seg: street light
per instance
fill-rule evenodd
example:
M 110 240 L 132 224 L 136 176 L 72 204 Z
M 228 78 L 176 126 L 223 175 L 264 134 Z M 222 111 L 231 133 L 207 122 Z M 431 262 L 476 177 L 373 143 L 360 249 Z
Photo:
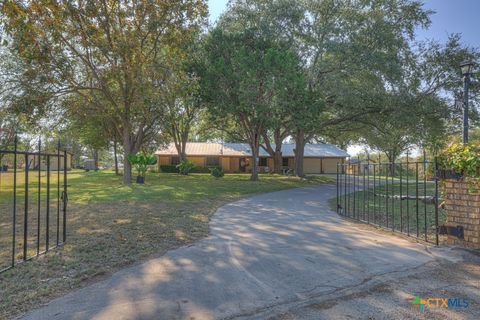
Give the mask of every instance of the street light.
M 463 135 L 463 142 L 464 144 L 468 143 L 468 115 L 469 111 L 468 106 L 468 90 L 470 80 L 470 76 L 473 70 L 474 65 L 474 61 L 466 60 L 460 64 L 461 70 L 464 77 L 464 92 L 463 96 L 464 100 L 463 106 L 464 108 L 464 112 Z

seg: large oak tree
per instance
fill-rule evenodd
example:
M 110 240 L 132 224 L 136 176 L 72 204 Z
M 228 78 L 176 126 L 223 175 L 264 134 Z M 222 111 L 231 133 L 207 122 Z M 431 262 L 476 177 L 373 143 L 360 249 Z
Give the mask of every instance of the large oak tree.
M 261 136 L 269 127 L 272 114 L 272 107 L 278 99 L 285 96 L 290 80 L 297 81 L 299 70 L 299 62 L 295 54 L 271 38 L 267 37 L 254 28 L 241 31 L 226 31 L 216 27 L 208 37 L 205 50 L 207 58 L 206 68 L 202 81 L 202 92 L 210 114 L 210 122 L 228 124 L 234 122 L 241 140 L 248 142 L 251 148 L 253 159 L 251 180 L 258 180 L 258 160 Z
M 130 153 L 136 153 L 158 133 L 162 119 L 161 100 L 166 78 L 173 72 L 172 66 L 177 65 L 176 60 L 183 58 L 182 47 L 204 22 L 207 8 L 204 0 L 127 0 L 123 1 L 63 0 L 59 1 L 41 0 L 24 1 L 18 0 L 9 0 L 4 3 L 2 10 L 6 30 L 13 42 L 13 48 L 25 62 L 27 67 L 22 75 L 36 84 L 35 90 L 42 93 L 44 105 L 54 105 L 53 99 L 61 100 L 65 95 L 76 95 L 84 99 L 86 112 L 93 117 L 102 117 L 122 140 L 124 155 L 124 183 L 131 183 L 131 166 L 127 159 Z M 34 109 L 41 104 L 25 104 Z

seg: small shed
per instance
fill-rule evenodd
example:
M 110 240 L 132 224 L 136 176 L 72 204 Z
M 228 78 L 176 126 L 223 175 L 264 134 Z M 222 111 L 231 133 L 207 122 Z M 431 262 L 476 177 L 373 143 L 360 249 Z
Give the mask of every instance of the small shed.
M 40 170 L 45 171 L 47 170 L 47 156 L 41 156 L 36 155 L 29 157 L 28 165 L 30 170 L 38 170 L 38 166 L 40 165 Z M 50 170 L 53 171 L 64 170 L 64 160 L 63 153 L 61 153 L 59 158 L 56 154 L 50 156 Z M 73 154 L 67 151 L 66 156 L 67 154 L 66 169 L 69 170 L 72 168 Z

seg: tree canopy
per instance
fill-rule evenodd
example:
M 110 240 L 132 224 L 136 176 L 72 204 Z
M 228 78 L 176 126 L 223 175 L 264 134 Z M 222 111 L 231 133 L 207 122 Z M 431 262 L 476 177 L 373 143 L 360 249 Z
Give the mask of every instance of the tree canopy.
M 21 119 L 32 128 L 44 127 L 51 122 L 61 123 L 61 130 L 82 132 L 76 137 L 64 135 L 94 149 L 108 149 L 112 142 L 119 142 L 123 151 L 125 184 L 131 182 L 129 156 L 143 150 L 154 150 L 167 139 L 175 144 L 180 159 L 187 158 L 186 142 L 193 139 L 247 142 L 253 154 L 251 180 L 257 180 L 260 147 L 274 158 L 274 172 L 281 173 L 283 142 L 289 139 L 295 142 L 295 174 L 303 177 L 303 158 L 305 143 L 317 141 L 335 143 L 344 148 L 353 143 L 362 143 L 386 154 L 392 163 L 407 149 L 414 146 L 438 152 L 450 134 L 459 131 L 461 110 L 454 108 L 454 98 L 460 99 L 463 83 L 459 68 L 460 62 L 467 59 L 479 61 L 480 50 L 462 45 L 460 35 L 453 35 L 444 43 L 432 41 L 415 42 L 415 29 L 429 27 L 431 13 L 417 0 L 338 1 L 330 0 L 232 0 L 216 25 L 210 28 L 206 25 L 207 6 L 204 0 L 163 1 L 159 0 L 97 1 L 64 0 L 60 1 L 36 0 L 10 0 L 3 3 L 1 14 L 2 51 L 0 99 L 3 105 L 1 124 L 5 127 L 11 126 L 12 119 Z M 474 75 L 471 86 L 471 104 L 478 106 L 480 85 Z M 473 127 L 477 125 L 480 117 L 476 109 L 472 108 Z
M 29 94 L 28 99 L 41 91 L 46 103 L 29 103 L 30 108 L 50 107 L 54 100 L 59 100 L 74 93 L 86 102 L 80 106 L 88 110 L 88 114 L 94 117 L 102 117 L 122 140 L 125 155 L 124 183 L 130 183 L 131 166 L 127 159 L 130 153 L 135 153 L 159 132 L 162 113 L 160 101 L 165 80 L 173 71 L 170 66 L 178 59 L 182 59 L 184 43 L 196 33 L 204 22 L 207 8 L 203 0 L 163 1 L 132 0 L 128 1 L 58 1 L 36 0 L 27 2 L 10 0 L 4 3 L 2 10 L 6 32 L 12 40 L 12 47 L 26 63 L 22 77 L 30 80 L 35 94 Z

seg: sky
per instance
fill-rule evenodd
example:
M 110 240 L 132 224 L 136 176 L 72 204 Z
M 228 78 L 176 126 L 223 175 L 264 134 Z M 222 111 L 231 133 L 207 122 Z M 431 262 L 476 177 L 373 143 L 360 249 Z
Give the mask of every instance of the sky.
M 416 39 L 419 40 L 433 39 L 442 42 L 446 41 L 449 34 L 456 33 L 461 34 L 463 44 L 469 46 L 480 48 L 480 0 L 423 0 L 424 8 L 435 12 L 430 16 L 431 22 L 429 29 L 416 29 Z M 226 8 L 228 0 L 208 0 L 210 16 L 209 20 L 212 26 Z M 347 151 L 351 156 L 364 151 L 362 146 L 350 146 Z

